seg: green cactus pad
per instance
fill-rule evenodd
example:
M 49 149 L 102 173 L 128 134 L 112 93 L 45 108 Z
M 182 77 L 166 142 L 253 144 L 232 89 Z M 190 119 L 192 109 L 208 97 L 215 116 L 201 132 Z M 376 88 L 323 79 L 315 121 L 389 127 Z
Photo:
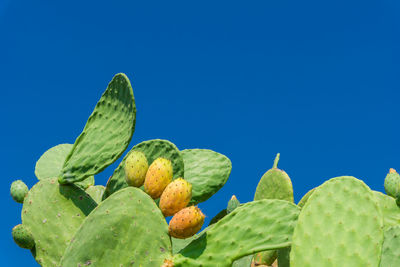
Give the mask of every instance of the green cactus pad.
M 290 202 L 294 202 L 293 191 L 292 183 L 288 175 L 283 171 L 277 168 L 278 161 L 280 155 L 278 153 L 274 162 L 273 168 L 269 170 L 264 174 L 260 180 L 255 193 L 254 200 L 269 199 L 277 199 L 286 200 Z
M 56 179 L 46 179 L 40 181 L 30 190 L 25 199 L 22 211 L 22 222 L 24 226 L 32 235 L 35 241 L 35 250 L 33 253 L 37 262 L 43 266 L 56 266 L 61 258 L 68 243 L 72 238 L 75 232 L 81 224 L 86 216 L 96 207 L 96 203 L 81 189 L 73 185 L 60 185 Z
M 381 211 L 382 211 L 384 227 L 386 228 L 392 226 L 396 225 L 400 225 L 400 207 L 396 204 L 396 200 L 393 198 L 382 193 L 377 191 L 373 191 L 375 198 L 376 199 Z
M 278 251 L 278 256 L 277 258 L 278 262 L 278 266 L 281 267 L 290 267 L 290 255 L 291 247 L 286 247 L 288 248 L 283 248 L 279 250 Z
M 220 189 L 225 184 L 229 177 L 232 167 L 231 161 L 225 156 L 212 150 L 202 149 L 186 149 L 181 152 L 184 161 L 185 171 L 185 176 L 184 178 L 192 184 L 192 197 L 191 204 L 195 205 L 208 199 Z
M 16 244 L 22 248 L 29 249 L 33 249 L 35 245 L 34 239 L 33 238 L 30 232 L 21 224 L 19 224 L 12 229 L 12 235 L 14 240 Z
M 128 186 L 128 185 L 125 179 L 125 172 L 124 168 L 126 159 L 132 151 L 140 151 L 144 153 L 147 159 L 149 166 L 156 158 L 162 157 L 171 160 L 172 165 L 173 169 L 173 179 L 179 178 L 184 176 L 184 165 L 182 157 L 177 147 L 171 142 L 167 140 L 155 139 L 142 142 L 134 146 L 131 150 L 124 158 L 114 172 L 112 176 L 107 183 L 105 192 L 103 196 L 103 200 L 109 196 L 113 193 Z
M 168 233 L 168 226 L 161 212 L 150 197 L 141 190 L 133 187 L 129 187 L 117 192 L 105 200 L 90 214 L 76 233 L 73 240 L 68 247 L 59 265 L 63 267 L 88 265 L 93 266 L 161 266 L 165 258 L 171 257 L 171 242 Z
M 232 267 L 251 267 L 251 264 L 253 259 L 253 255 L 250 255 L 243 257 L 233 262 Z
M 105 190 L 105 187 L 101 185 L 97 185 L 95 186 L 91 186 L 89 187 L 85 190 L 88 195 L 89 193 L 89 195 L 96 203 L 100 203 L 102 201 L 102 197 Z
M 361 181 L 353 177 L 344 176 L 331 179 L 317 188 L 307 201 L 300 214 L 297 225 L 294 231 L 290 256 L 290 263 L 292 267 L 298 267 L 317 266 L 321 267 L 332 266 L 352 267 L 357 266 L 379 266 L 383 237 L 383 224 L 382 215 L 371 190 Z
M 59 182 L 63 184 L 68 183 L 75 183 L 100 172 L 119 158 L 128 146 L 133 134 L 135 126 L 136 108 L 132 88 L 129 80 L 125 75 L 120 73 L 114 76 L 89 118 L 84 129 L 80 135 L 76 140 L 72 149 L 69 153 L 63 166 Z
M 316 188 L 312 188 L 314 189 L 309 190 L 301 199 L 298 203 L 297 205 L 301 208 L 303 207 L 308 200 L 309 198 L 312 194 Z
M 36 177 L 40 180 L 48 179 L 58 177 L 61 173 L 62 168 L 66 158 L 71 150 L 72 150 L 73 146 L 72 144 L 60 144 L 47 150 L 39 159 L 36 163 L 35 169 L 35 173 Z M 90 176 L 79 182 L 74 184 L 76 185 L 84 190 L 88 187 L 94 184 L 94 176 Z
M 280 200 L 261 200 L 247 203 L 239 207 L 219 221 L 184 248 L 178 254 L 174 255 L 174 267 L 186 266 L 184 267 L 199 266 L 207 267 L 209 266 L 230 267 L 234 261 L 248 255 L 261 251 L 272 249 L 276 249 L 290 246 L 293 230 L 296 224 L 298 215 L 300 210 L 295 204 Z
M 14 201 L 15 201 L 18 203 L 23 203 L 25 197 L 29 190 L 26 184 L 21 180 L 15 180 L 11 185 L 10 189 L 10 193 Z
M 384 241 L 382 246 L 382 250 L 381 261 L 379 266 L 382 267 L 391 267 L 400 266 L 400 249 L 399 251 L 400 245 L 400 225 L 396 225 L 387 229 L 384 234 Z

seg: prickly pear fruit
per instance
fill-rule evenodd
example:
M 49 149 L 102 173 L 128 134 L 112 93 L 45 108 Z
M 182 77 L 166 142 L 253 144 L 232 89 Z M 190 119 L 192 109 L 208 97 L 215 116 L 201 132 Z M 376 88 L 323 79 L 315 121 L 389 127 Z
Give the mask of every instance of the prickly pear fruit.
M 145 192 L 150 195 L 154 199 L 159 198 L 166 187 L 172 180 L 173 174 L 172 164 L 170 160 L 163 158 L 157 158 L 149 167 L 145 177 L 144 188 Z
M 180 211 L 173 216 L 169 224 L 169 234 L 173 237 L 183 239 L 190 237 L 197 233 L 201 228 L 204 222 L 205 216 L 198 207 L 194 206 L 189 207 L 185 208 Z
M 132 151 L 128 156 L 126 159 L 125 164 L 125 175 L 126 181 L 130 186 L 139 187 L 143 185 L 146 175 L 148 168 L 148 162 L 146 157 L 143 152 L 137 151 Z
M 28 188 L 24 182 L 20 180 L 16 180 L 11 184 L 10 191 L 12 197 L 15 201 L 19 203 L 23 203 L 25 197 L 29 190 L 28 189 Z
M 14 240 L 16 244 L 22 248 L 28 249 L 32 249 L 35 245 L 34 239 L 33 238 L 30 232 L 21 224 L 19 224 L 12 229 L 12 235 Z
M 227 214 L 229 214 L 230 213 L 240 205 L 240 203 L 234 194 L 229 201 L 227 207 Z
M 391 168 L 385 179 L 384 183 L 384 187 L 387 194 L 387 195 L 391 196 L 395 198 L 399 198 L 400 196 L 400 176 L 396 171 L 396 170 Z
M 188 182 L 182 178 L 178 178 L 170 183 L 165 189 L 162 194 L 160 200 L 159 206 L 162 212 L 165 217 L 173 215 L 178 212 L 189 204 L 192 194 L 192 185 Z

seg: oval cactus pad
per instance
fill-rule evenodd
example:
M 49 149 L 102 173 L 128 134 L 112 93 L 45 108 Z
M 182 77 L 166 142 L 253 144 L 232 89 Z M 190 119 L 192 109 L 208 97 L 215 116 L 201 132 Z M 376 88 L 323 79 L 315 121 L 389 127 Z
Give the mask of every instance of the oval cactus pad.
M 119 190 L 128 186 L 128 185 L 125 179 L 125 172 L 124 167 L 126 159 L 132 151 L 139 151 L 145 154 L 149 165 L 155 160 L 160 157 L 166 158 L 171 161 L 173 170 L 173 179 L 183 177 L 184 173 L 184 163 L 180 152 L 176 146 L 171 142 L 167 140 L 157 139 L 142 142 L 134 146 L 131 150 L 124 158 L 114 172 L 112 176 L 107 183 L 105 192 L 103 196 L 103 200 L 109 196 L 113 193 Z
M 90 214 L 76 233 L 73 240 L 69 245 L 59 265 L 63 267 L 76 266 L 161 266 L 165 258 L 171 257 L 171 242 L 168 233 L 168 226 L 161 212 L 150 197 L 141 190 L 133 187 L 129 187 L 115 193 L 104 201 Z
M 132 137 L 135 128 L 136 108 L 132 88 L 129 79 L 123 74 L 116 74 L 109 84 L 88 120 L 83 131 L 76 140 L 72 149 L 68 155 L 62 169 L 61 175 L 59 178 L 59 183 L 72 183 L 80 181 L 89 176 L 94 175 L 100 172 L 120 157 L 127 147 Z
M 261 251 L 286 247 L 291 245 L 291 239 L 300 209 L 295 204 L 281 200 L 272 199 L 249 202 L 239 207 L 216 223 L 174 256 L 174 267 L 211 266 L 230 267 L 234 261 L 248 255 Z
M 221 189 L 228 179 L 231 172 L 232 166 L 231 161 L 225 156 L 212 150 L 204 149 L 186 149 L 181 152 L 183 158 L 185 169 L 185 179 L 192 184 L 192 197 L 191 204 L 196 204 L 207 200 L 220 189 Z
M 383 224 L 382 215 L 371 190 L 361 181 L 353 177 L 344 176 L 331 179 L 320 186 L 314 191 L 302 209 L 293 236 L 290 258 L 290 266 L 295 267 L 320 266 L 320 267 L 331 266 L 353 267 L 358 266 L 379 266 L 383 236 Z
M 38 182 L 29 192 L 24 201 L 22 212 L 22 223 L 27 230 L 32 234 L 35 242 L 35 248 L 32 252 L 37 262 L 43 266 L 56 266 L 63 254 L 69 242 L 87 215 L 96 207 L 96 203 L 81 189 L 73 185 L 60 185 L 56 179 L 46 179 Z

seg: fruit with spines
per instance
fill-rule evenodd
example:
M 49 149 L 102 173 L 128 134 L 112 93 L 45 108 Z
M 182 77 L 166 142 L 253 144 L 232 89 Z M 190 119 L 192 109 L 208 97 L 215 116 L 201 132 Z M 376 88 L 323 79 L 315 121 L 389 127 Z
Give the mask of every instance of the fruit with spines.
M 150 195 L 154 200 L 160 197 L 164 190 L 167 186 L 172 180 L 173 174 L 172 164 L 170 160 L 160 157 L 153 161 L 149 167 L 146 176 L 144 184 L 144 189 L 146 193 Z
M 395 169 L 391 168 L 385 179 L 384 184 L 385 191 L 387 194 L 388 195 L 393 197 L 397 199 L 400 198 L 400 176 L 396 171 Z
M 171 182 L 165 189 L 162 194 L 160 198 L 159 206 L 162 212 L 165 217 L 173 215 L 181 210 L 186 207 L 189 203 L 191 198 L 192 192 L 192 185 L 188 182 L 182 178 L 178 178 Z
M 235 195 L 234 194 L 228 202 L 227 208 L 226 210 L 228 215 L 230 213 L 237 208 L 240 204 L 239 200 L 237 199 Z
M 143 152 L 137 151 L 132 151 L 128 156 L 126 159 L 125 164 L 125 176 L 127 184 L 131 186 L 138 187 L 142 186 L 144 182 L 148 168 L 148 162 L 146 157 Z
M 31 233 L 21 224 L 19 224 L 12 229 L 12 235 L 15 242 L 19 247 L 26 249 L 32 249 L 35 245 L 35 243 Z
M 10 193 L 12 197 L 15 201 L 19 203 L 23 203 L 24 199 L 27 194 L 29 190 L 26 184 L 21 180 L 15 180 L 11 185 L 10 189 Z
M 190 237 L 197 233 L 201 228 L 204 222 L 205 216 L 197 206 L 191 206 L 185 208 L 181 210 L 173 216 L 169 224 L 169 234 L 173 237 L 182 239 Z

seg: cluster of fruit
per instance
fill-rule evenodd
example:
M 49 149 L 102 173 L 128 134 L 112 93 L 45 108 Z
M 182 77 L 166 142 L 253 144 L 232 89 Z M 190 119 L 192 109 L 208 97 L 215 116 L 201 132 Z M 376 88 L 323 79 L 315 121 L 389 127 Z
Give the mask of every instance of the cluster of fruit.
M 132 151 L 126 159 L 124 168 L 126 181 L 129 186 L 138 187 L 144 186 L 144 191 L 153 199 L 159 199 L 159 208 L 165 217 L 173 216 L 169 224 L 169 234 L 173 237 L 182 239 L 190 237 L 197 233 L 203 225 L 205 216 L 198 207 L 194 206 L 187 207 L 192 197 L 192 185 L 181 177 L 172 181 L 173 177 L 173 169 L 171 161 L 165 158 L 160 157 L 156 159 L 149 165 L 146 156 L 141 151 Z

